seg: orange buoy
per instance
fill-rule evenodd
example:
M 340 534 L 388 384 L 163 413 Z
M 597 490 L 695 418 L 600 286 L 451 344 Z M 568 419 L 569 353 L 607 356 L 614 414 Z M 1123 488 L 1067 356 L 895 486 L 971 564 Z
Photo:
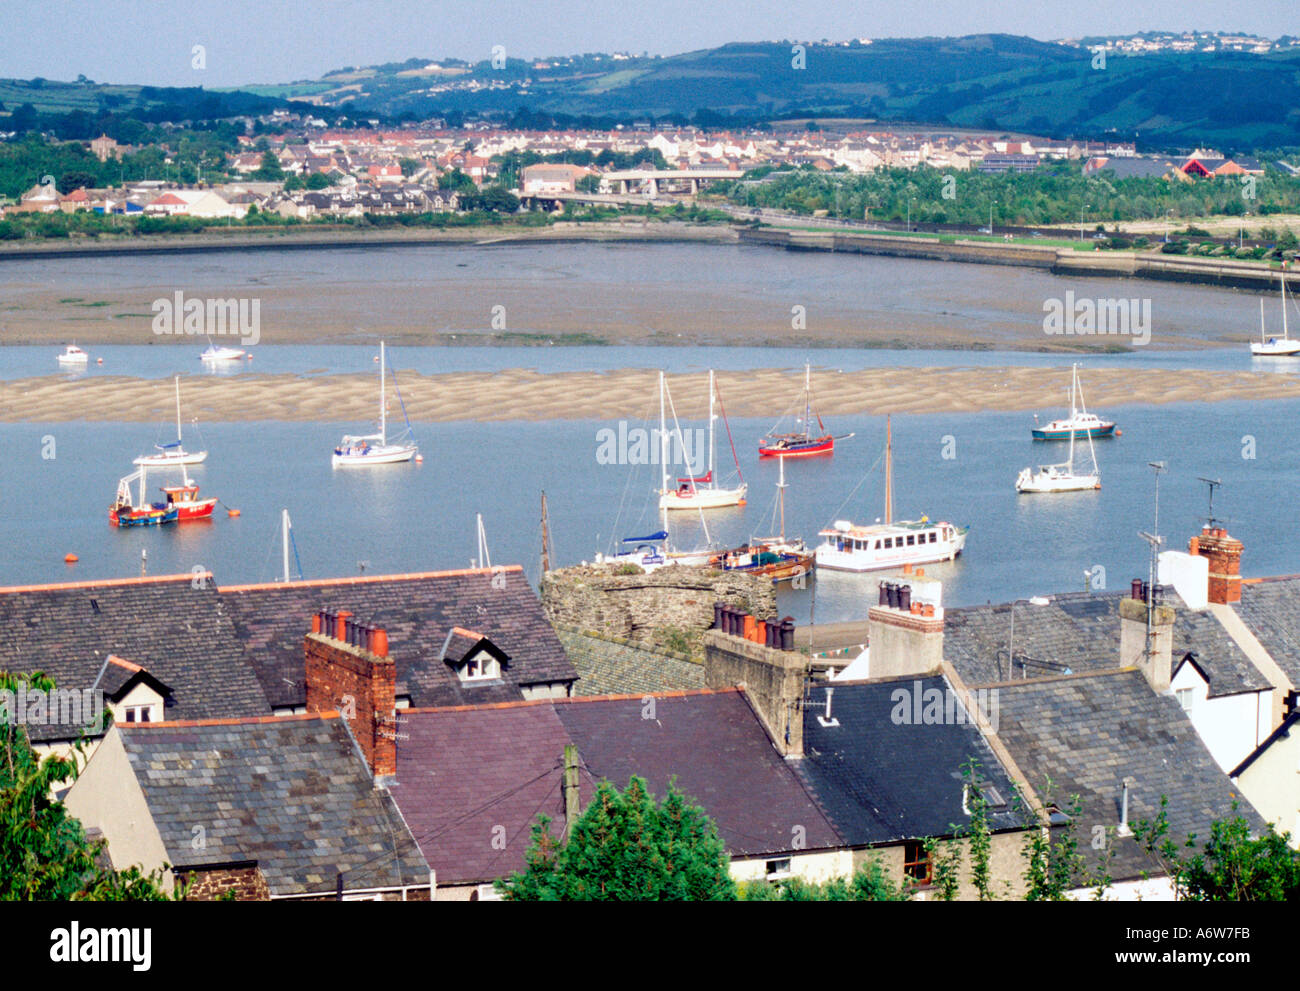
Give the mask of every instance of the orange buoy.
M 415 458 L 415 462 L 419 464 L 423 463 L 424 459 L 423 455 L 417 454 Z
M 67 553 L 64 559 L 65 563 L 70 564 L 74 564 L 79 561 L 79 557 L 74 553 Z
M 103 362 L 103 361 L 102 357 L 101 357 L 97 359 L 97 364 L 102 366 Z
M 1122 436 L 1122 432 L 1121 430 L 1117 428 L 1114 433 L 1114 436 L 1118 437 Z
M 241 515 L 241 511 L 238 509 L 228 509 L 228 517 L 237 517 Z

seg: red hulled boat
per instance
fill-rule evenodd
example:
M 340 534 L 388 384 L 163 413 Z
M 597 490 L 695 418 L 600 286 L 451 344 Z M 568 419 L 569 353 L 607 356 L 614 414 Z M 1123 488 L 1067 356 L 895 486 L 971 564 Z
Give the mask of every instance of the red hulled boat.
M 826 432 L 820 416 L 815 416 L 820 433 L 814 434 L 811 430 L 811 424 L 814 417 L 811 408 L 810 365 L 805 365 L 805 406 L 802 432 L 774 433 L 765 436 L 759 443 L 759 457 L 797 457 L 832 454 L 836 440 L 852 437 L 852 433 L 838 438 Z

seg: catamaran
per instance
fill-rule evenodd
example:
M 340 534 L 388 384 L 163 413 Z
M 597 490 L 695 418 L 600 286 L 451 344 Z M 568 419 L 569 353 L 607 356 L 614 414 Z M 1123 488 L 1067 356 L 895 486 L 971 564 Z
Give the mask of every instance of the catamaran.
M 774 582 L 791 580 L 810 573 L 814 565 L 814 553 L 808 550 L 801 538 L 787 539 L 785 531 L 785 514 L 784 497 L 786 485 L 784 474 L 784 459 L 781 458 L 779 480 L 777 484 L 780 518 L 780 533 L 778 537 L 751 539 L 749 544 L 723 553 L 715 557 L 712 563 L 724 571 L 735 571 L 767 578 Z
M 1250 345 L 1253 357 L 1287 357 L 1300 354 L 1300 339 L 1289 339 L 1288 332 L 1286 302 L 1286 272 L 1284 264 L 1280 274 L 1282 314 L 1282 337 L 1265 337 L 1263 300 L 1260 301 L 1261 329 L 1261 341 Z
M 186 452 L 182 445 L 182 427 L 179 385 L 179 376 L 175 376 L 176 417 L 177 437 L 174 442 L 162 445 L 154 444 L 158 453 L 139 456 L 132 462 L 137 465 L 158 466 L 188 465 L 202 463 L 207 457 L 207 451 Z
M 1022 469 L 1016 480 L 1016 491 L 1023 494 L 1068 492 L 1100 489 L 1101 485 L 1092 438 L 1086 437 L 1092 460 L 1092 471 L 1088 473 L 1076 473 L 1074 467 L 1075 440 L 1072 434 L 1069 439 L 1069 453 L 1067 461 L 1063 464 L 1041 465 L 1035 473 L 1028 467 Z
M 172 502 L 148 503 L 145 496 L 146 482 L 146 468 L 142 465 L 136 472 L 119 480 L 115 503 L 109 509 L 109 519 L 111 524 L 119 527 L 160 525 L 177 521 L 180 509 Z M 139 480 L 138 500 L 132 497 L 131 484 Z
M 1108 437 L 1114 434 L 1116 426 L 1113 421 L 1105 421 L 1086 410 L 1078 377 L 1077 364 L 1072 366 L 1072 378 L 1070 394 L 1070 404 L 1071 412 L 1068 417 L 1052 421 L 1044 426 L 1032 428 L 1031 433 L 1035 440 L 1062 440 L 1087 437 L 1092 438 Z
M 677 478 L 677 489 L 668 489 L 666 470 L 660 497 L 661 509 L 677 510 L 711 509 L 745 505 L 748 486 L 742 480 L 738 486 L 732 487 L 719 486 L 714 479 L 715 469 L 715 424 L 717 417 L 714 411 L 716 394 L 714 371 L 709 371 L 709 413 L 707 470 L 705 475 Z M 666 382 L 661 374 L 660 381 L 660 390 L 667 390 Z M 740 469 L 737 461 L 737 475 Z
M 389 443 L 387 435 L 386 386 L 386 367 L 385 344 L 380 342 L 380 413 L 378 433 L 369 435 L 345 435 L 332 454 L 332 466 L 363 466 L 407 462 L 418 456 L 418 445 L 409 440 L 411 426 L 408 418 L 402 440 L 396 443 Z
M 57 363 L 67 365 L 85 365 L 88 361 L 89 354 L 75 344 L 70 344 L 65 347 L 64 351 L 57 355 Z
M 818 414 L 817 422 L 820 433 L 815 436 L 811 430 L 813 414 L 811 404 L 810 364 L 805 365 L 805 377 L 803 431 L 784 433 L 770 433 L 759 442 L 759 457 L 800 457 L 833 453 L 835 441 L 854 437 L 852 433 L 836 437 L 827 432 Z
M 892 464 L 892 424 L 887 417 L 887 439 L 885 457 L 885 521 L 869 525 L 857 525 L 847 520 L 838 520 L 818 534 L 826 539 L 815 550 L 815 567 L 852 572 L 864 572 L 952 560 L 962 553 L 969 529 L 945 521 L 933 522 L 926 516 L 914 521 L 893 521 Z

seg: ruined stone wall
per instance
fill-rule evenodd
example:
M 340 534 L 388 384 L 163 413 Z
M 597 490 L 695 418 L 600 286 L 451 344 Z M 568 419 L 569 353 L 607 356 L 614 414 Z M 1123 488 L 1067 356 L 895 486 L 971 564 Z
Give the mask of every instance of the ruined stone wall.
M 776 595 L 771 581 L 753 576 L 696 568 L 671 566 L 646 574 L 618 574 L 615 566 L 601 565 L 554 570 L 542 576 L 540 592 L 543 607 L 552 626 L 591 632 L 636 643 L 649 644 L 701 657 L 700 634 L 712 625 L 714 601 L 724 601 L 740 607 L 760 618 L 776 618 Z

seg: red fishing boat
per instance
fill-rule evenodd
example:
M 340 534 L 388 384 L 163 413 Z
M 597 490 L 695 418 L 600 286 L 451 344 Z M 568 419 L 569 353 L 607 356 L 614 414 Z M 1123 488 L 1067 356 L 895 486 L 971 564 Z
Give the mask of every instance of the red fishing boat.
M 759 442 L 759 457 L 798 457 L 829 454 L 833 453 L 835 440 L 852 438 L 853 433 L 836 437 L 826 432 L 820 416 L 815 416 L 820 433 L 814 434 L 810 428 L 814 415 L 811 409 L 810 365 L 805 365 L 805 406 L 802 431 L 786 433 L 770 433 Z
M 217 497 L 203 498 L 199 497 L 199 486 L 190 479 L 186 479 L 185 484 L 172 486 L 163 486 L 162 490 L 165 496 L 165 507 L 176 509 L 176 521 L 181 522 L 211 518 L 215 506 L 218 501 Z
M 145 501 L 145 470 L 142 466 L 138 471 L 120 480 L 115 500 L 109 511 L 109 519 L 111 524 L 118 527 L 139 526 L 155 526 L 178 521 L 178 507 L 169 503 L 149 503 Z M 138 500 L 132 496 L 131 483 L 139 480 L 139 493 Z

